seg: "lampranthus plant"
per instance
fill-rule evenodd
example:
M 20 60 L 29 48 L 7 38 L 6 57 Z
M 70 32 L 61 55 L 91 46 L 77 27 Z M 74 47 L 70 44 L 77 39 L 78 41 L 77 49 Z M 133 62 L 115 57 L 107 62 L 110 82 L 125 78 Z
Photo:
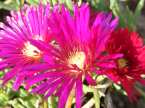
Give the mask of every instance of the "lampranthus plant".
M 103 73 L 106 75 L 117 84 L 121 84 L 127 93 L 131 101 L 136 100 L 137 98 L 138 93 L 136 89 L 135 91 L 135 86 L 136 82 L 139 82 L 144 85 L 145 83 L 145 81 L 142 76 L 145 72 L 145 50 L 143 44 L 143 40 L 139 35 L 139 34 L 135 32 L 131 32 L 127 29 L 120 29 L 118 30 L 113 32 L 110 38 L 106 47 L 106 49 L 109 54 L 122 53 L 123 55 L 123 57 L 115 60 L 116 64 L 117 67 L 106 71 Z
M 14 78 L 16 79 L 13 86 L 15 90 L 17 90 L 24 80 L 28 77 L 36 73 L 36 71 L 26 71 L 25 68 L 27 65 L 34 64 L 40 62 L 41 62 L 41 58 L 43 54 L 37 47 L 31 44 L 29 40 L 41 40 L 47 42 L 49 42 L 51 38 L 51 35 L 49 31 L 48 23 L 49 9 L 49 5 L 43 7 L 41 3 L 38 7 L 28 6 L 26 6 L 18 12 L 13 12 L 12 11 L 11 16 L 6 18 L 7 22 L 6 24 L 2 23 L 0 25 L 0 59 L 1 57 L 0 65 L 0 69 L 2 70 L 7 69 L 9 70 L 4 76 L 2 79 L 3 80 L 3 84 L 7 83 L 10 79 Z
M 30 43 L 38 47 L 40 51 L 44 52 L 43 63 L 31 65 L 26 69 L 33 71 L 42 71 L 34 76 L 30 77 L 26 82 L 26 87 L 27 89 L 31 86 L 37 83 L 37 86 L 33 88 L 32 92 L 36 93 L 43 94 L 47 97 L 53 94 L 59 96 L 58 108 L 64 108 L 66 102 L 69 95 L 71 91 L 75 91 L 76 103 L 76 108 L 81 108 L 81 102 L 83 94 L 83 82 L 84 78 L 90 85 L 95 85 L 96 82 L 91 76 L 93 72 L 100 71 L 95 67 L 106 69 L 110 68 L 115 67 L 113 60 L 123 56 L 120 54 L 115 54 L 108 56 L 103 57 L 102 52 L 104 51 L 105 45 L 107 41 L 110 36 L 110 33 L 114 30 L 117 25 L 118 18 L 112 19 L 112 15 L 102 12 L 97 14 L 94 22 L 90 21 L 90 12 L 88 4 L 84 4 L 80 7 L 74 5 L 73 16 L 66 7 L 62 5 L 61 7 L 56 6 L 52 11 L 48 21 L 49 24 L 54 37 L 55 41 L 54 43 L 48 45 L 44 42 L 40 40 L 32 40 Z

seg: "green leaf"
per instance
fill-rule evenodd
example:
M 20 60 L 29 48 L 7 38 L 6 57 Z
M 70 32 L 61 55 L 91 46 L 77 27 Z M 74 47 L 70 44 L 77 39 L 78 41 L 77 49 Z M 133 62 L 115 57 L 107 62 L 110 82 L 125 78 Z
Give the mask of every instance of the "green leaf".
M 65 3 L 65 0 L 59 0 L 60 5 L 61 4 Z
M 8 102 L 8 97 L 6 93 L 4 93 L 6 92 L 1 89 L 0 90 L 0 106 L 5 106 Z
M 119 16 L 118 15 L 120 11 L 120 7 L 118 1 L 119 0 L 110 0 L 110 8 L 114 14 L 115 16 Z
M 20 93 L 20 97 L 24 97 L 28 96 L 28 93 L 26 92 L 27 91 L 22 88 L 20 88 L 20 92 L 18 93 Z
M 142 8 L 143 10 L 145 0 L 140 0 L 138 3 L 138 4 L 135 10 L 135 17 L 139 16 L 141 13 Z
M 83 85 L 83 87 L 84 93 L 91 92 L 93 92 L 93 88 L 89 87 L 91 86 Z
M 31 5 L 38 5 L 40 2 L 40 0 L 27 0 L 25 1 Z M 46 0 L 41 0 L 42 4 L 47 4 L 48 1 Z M 50 1 L 52 0 L 48 0 Z
M 98 89 L 97 90 L 94 86 L 93 91 L 95 104 L 95 108 L 100 108 L 100 97 Z
M 134 13 L 129 9 L 127 5 L 121 5 L 120 1 L 118 0 L 110 0 L 110 8 L 115 16 L 119 17 L 120 21 L 119 19 L 120 23 L 120 26 L 123 27 L 128 27 L 133 30 L 136 30 L 136 23 L 137 19 L 135 17 Z
M 53 6 L 59 2 L 56 0 L 51 0 L 52 2 L 52 4 Z
M 13 106 L 13 108 L 25 108 L 25 106 L 24 106 L 20 103 L 18 99 L 14 99 L 14 100 L 9 101 L 9 104 Z
M 19 97 L 19 93 L 12 90 L 12 88 L 6 88 L 6 90 L 5 90 L 9 98 L 10 99 L 11 99 Z
M 129 9 L 128 5 L 126 5 L 122 7 L 120 6 L 122 5 L 120 5 L 118 0 L 110 0 L 110 8 L 115 16 L 119 16 L 120 20 L 120 24 L 122 27 L 126 27 L 126 26 L 130 28 L 132 30 L 136 30 L 137 22 L 138 22 L 138 18 L 141 14 L 141 11 L 144 5 L 144 2 L 145 0 L 139 0 L 138 4 L 135 10 L 135 12 L 133 12 L 133 11 Z
M 29 3 L 31 5 L 38 5 L 39 4 L 38 0 L 26 0 L 28 4 Z
M 0 77 L 2 77 L 5 73 L 2 71 L 0 71 Z
M 109 10 L 108 6 L 109 2 L 108 0 L 87 0 L 91 5 L 94 9 L 104 11 L 108 11 Z
M 73 4 L 72 0 L 42 0 L 42 3 L 45 4 L 50 3 L 51 6 L 53 6 L 58 3 L 63 4 L 65 4 L 71 11 L 73 8 Z M 40 0 L 26 0 L 29 4 L 34 5 L 38 5 L 40 2 Z M 81 1 L 82 0 L 80 0 L 80 1 Z
M 56 97 L 54 96 L 50 96 L 48 99 L 48 106 L 51 108 L 57 108 L 57 104 Z
M 8 0 L 4 2 L 0 1 L 0 9 L 13 10 L 18 10 L 19 6 L 18 2 L 16 0 L 12 0 L 8 1 Z
M 71 0 L 66 0 L 65 3 L 67 7 L 71 10 L 73 10 L 73 4 Z
M 17 3 L 21 8 L 24 4 L 24 0 L 16 0 Z

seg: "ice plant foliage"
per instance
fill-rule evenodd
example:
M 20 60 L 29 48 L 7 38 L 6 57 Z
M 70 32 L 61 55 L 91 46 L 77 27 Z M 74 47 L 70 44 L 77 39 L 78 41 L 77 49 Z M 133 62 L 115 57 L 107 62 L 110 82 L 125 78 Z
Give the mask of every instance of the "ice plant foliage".
M 19 87 L 25 79 L 29 76 L 33 75 L 36 72 L 32 71 L 30 72 L 25 70 L 25 68 L 27 65 L 34 64 L 40 62 L 43 54 L 38 48 L 30 43 L 30 40 L 39 40 L 47 42 L 49 42 L 49 41 L 51 37 L 49 34 L 49 28 L 47 23 L 49 14 L 49 5 L 45 6 L 45 7 L 40 4 L 38 7 L 32 7 L 26 6 L 18 12 L 12 12 L 11 16 L 9 17 L 7 17 L 7 24 L 1 23 L 0 26 L 0 59 L 1 57 L 0 65 L 0 69 L 2 70 L 6 69 L 10 70 L 4 75 L 3 80 L 3 84 L 4 84 L 10 80 L 10 79 L 15 78 L 14 89 L 18 89 Z
M 116 83 L 119 84 L 121 84 L 126 91 L 128 95 L 131 100 L 136 100 L 136 95 L 138 94 L 134 87 L 134 86 L 137 81 L 143 84 L 145 84 L 145 80 L 142 77 L 142 76 L 145 72 L 145 50 L 143 44 L 143 40 L 139 35 L 138 33 L 134 32 L 129 32 L 129 30 L 127 29 L 120 29 L 118 30 L 113 32 L 110 38 L 106 47 L 106 49 L 109 54 L 122 53 L 123 55 L 123 57 L 115 60 L 117 67 L 106 71 L 104 74 L 106 75 Z
M 117 17 L 112 21 L 112 14 L 102 13 L 102 12 L 97 14 L 94 22 L 90 21 L 90 12 L 88 4 L 84 4 L 80 7 L 74 6 L 73 16 L 68 9 L 63 6 L 59 7 L 54 7 L 48 20 L 49 25 L 55 41 L 54 43 L 48 45 L 47 43 L 40 40 L 32 40 L 30 43 L 37 47 L 40 51 L 44 53 L 43 58 L 43 63 L 38 63 L 36 66 L 35 64 L 28 67 L 28 70 L 35 71 L 41 71 L 41 72 L 31 77 L 26 81 L 27 89 L 31 86 L 37 83 L 38 85 L 31 92 L 43 94 L 47 97 L 53 94 L 59 96 L 58 108 L 64 108 L 66 102 L 69 95 L 72 90 L 75 91 L 76 101 L 76 107 L 79 108 L 81 107 L 81 103 L 83 91 L 83 79 L 87 80 L 88 84 L 95 85 L 96 81 L 92 79 L 91 74 L 96 71 L 98 71 L 96 67 L 107 69 L 107 68 L 116 67 L 112 61 L 117 58 L 122 56 L 118 54 L 102 57 L 102 52 L 104 51 L 105 45 L 107 41 L 110 36 L 110 34 L 115 28 L 117 24 Z M 99 58 L 104 58 L 100 61 Z

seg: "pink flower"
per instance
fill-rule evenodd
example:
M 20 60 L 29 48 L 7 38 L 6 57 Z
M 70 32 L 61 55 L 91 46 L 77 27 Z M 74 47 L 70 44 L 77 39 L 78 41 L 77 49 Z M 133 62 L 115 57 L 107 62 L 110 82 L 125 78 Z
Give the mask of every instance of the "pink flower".
M 30 40 L 43 40 L 41 41 L 49 42 L 51 38 L 51 36 L 49 32 L 48 21 L 49 9 L 49 5 L 48 5 L 45 7 L 40 4 L 38 7 L 29 7 L 27 6 L 23 8 L 20 12 L 12 12 L 11 17 L 7 17 L 7 24 L 1 23 L 0 26 L 1 30 L 0 31 L 0 59 L 1 57 L 0 65 L 0 69 L 2 70 L 7 69 L 10 71 L 6 72 L 6 73 L 2 79 L 3 80 L 3 84 L 7 83 L 10 79 L 14 78 L 16 79 L 14 84 L 13 86 L 15 90 L 17 90 L 24 80 L 35 73 L 35 71 L 25 71 L 25 67 L 28 65 L 33 64 L 40 62 L 43 54 L 43 52 L 41 51 L 35 46 L 30 43 Z
M 94 22 L 90 21 L 90 12 L 88 4 L 84 4 L 80 7 L 74 6 L 73 16 L 64 6 L 60 7 L 54 7 L 48 21 L 55 40 L 52 44 L 48 45 L 48 44 L 39 40 L 32 40 L 30 43 L 38 47 L 40 51 L 44 52 L 43 63 L 38 64 L 29 66 L 27 70 L 36 70 L 41 72 L 34 76 L 30 77 L 26 82 L 26 89 L 33 85 L 37 83 L 39 84 L 31 91 L 33 92 L 43 94 L 47 97 L 53 94 L 58 95 L 59 99 L 58 108 L 63 108 L 71 91 L 75 89 L 76 103 L 76 107 L 79 108 L 81 107 L 81 103 L 83 92 L 82 82 L 84 79 L 87 80 L 88 84 L 95 85 L 96 81 L 92 79 L 91 74 L 96 71 L 96 66 L 107 68 L 114 67 L 113 62 L 103 62 L 103 60 L 99 63 L 99 59 L 103 52 L 107 41 L 110 36 L 110 33 L 113 31 L 117 24 L 117 18 L 112 21 L 112 15 L 102 12 L 97 14 Z M 101 57 L 105 60 L 110 59 L 110 61 L 115 58 L 121 57 L 119 55 L 113 55 L 105 58 Z

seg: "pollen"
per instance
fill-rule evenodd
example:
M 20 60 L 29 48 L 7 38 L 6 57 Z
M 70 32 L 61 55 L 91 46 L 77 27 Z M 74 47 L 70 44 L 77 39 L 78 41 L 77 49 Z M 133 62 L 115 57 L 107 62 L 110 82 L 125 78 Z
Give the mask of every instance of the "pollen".
M 119 68 L 123 68 L 127 66 L 127 60 L 123 58 L 119 59 L 118 59 L 117 63 L 118 61 L 118 64 Z
M 33 45 L 31 44 L 29 43 L 31 42 L 26 42 L 24 45 L 24 47 L 22 51 L 23 55 L 28 56 L 26 57 L 30 57 L 36 59 L 40 58 L 41 53 L 39 49 Z
M 72 65 L 76 65 L 78 68 L 83 69 L 84 65 L 84 64 L 86 57 L 85 53 L 81 51 L 82 52 L 77 52 L 71 55 L 69 59 L 68 58 L 68 63 Z

